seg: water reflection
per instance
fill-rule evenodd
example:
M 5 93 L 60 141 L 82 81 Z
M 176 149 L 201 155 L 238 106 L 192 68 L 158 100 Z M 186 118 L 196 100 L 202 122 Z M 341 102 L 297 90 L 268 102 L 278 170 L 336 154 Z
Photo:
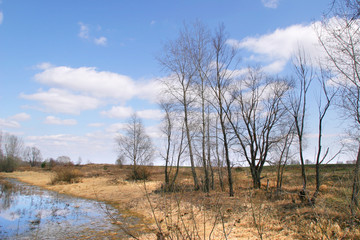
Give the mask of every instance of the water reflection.
M 9 208 L 11 204 L 11 199 L 12 201 L 11 195 L 12 195 L 14 191 L 13 190 L 13 184 L 7 181 L 3 181 L 1 185 L 0 183 L 0 198 L 1 200 L 0 205 L 0 209 L 4 209 L 5 210 Z
M 39 239 L 53 239 L 78 237 L 89 232 L 106 231 L 116 232 L 120 230 L 108 220 L 105 211 L 100 207 L 98 202 L 94 201 L 76 198 L 61 194 L 18 182 L 14 180 L 9 180 L 0 184 L 0 239 L 31 239 L 35 238 Z M 105 206 L 113 215 L 119 217 L 116 211 L 109 206 Z

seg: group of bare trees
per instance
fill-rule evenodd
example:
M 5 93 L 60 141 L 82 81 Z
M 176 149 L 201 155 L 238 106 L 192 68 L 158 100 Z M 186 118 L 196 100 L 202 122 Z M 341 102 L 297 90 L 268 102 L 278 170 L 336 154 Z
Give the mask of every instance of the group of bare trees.
M 360 38 L 359 31 L 359 1 L 344 0 L 335 3 L 332 16 L 326 15 L 318 31 L 319 41 L 327 55 L 326 61 L 310 58 L 304 48 L 294 49 L 293 66 L 293 76 L 283 78 L 267 74 L 259 67 L 251 67 L 239 70 L 238 52 L 227 43 L 227 35 L 222 24 L 213 33 L 200 22 L 184 26 L 176 39 L 168 42 L 164 47 L 162 55 L 157 59 L 167 74 L 161 81 L 163 88 L 161 106 L 165 113 L 163 131 L 166 141 L 162 156 L 165 161 L 165 184 L 172 186 L 175 181 L 180 163 L 187 160 L 190 165 L 195 190 L 202 188 L 207 193 L 214 185 L 214 175 L 225 163 L 229 195 L 234 196 L 232 173 L 231 168 L 243 161 L 249 166 L 254 188 L 260 188 L 262 169 L 266 163 L 276 162 L 278 166 L 278 178 L 277 187 L 281 189 L 281 182 L 284 166 L 289 158 L 296 158 L 300 160 L 303 185 L 300 197 L 314 203 L 320 188 L 320 165 L 332 160 L 339 152 L 330 156 L 330 148 L 323 145 L 324 120 L 331 106 L 353 119 L 356 127 L 359 128 L 360 75 L 358 71 Z M 307 189 L 306 163 L 304 154 L 305 150 L 309 90 L 316 89 L 318 118 L 312 118 L 317 128 L 317 143 L 314 161 L 316 169 L 316 189 L 310 198 Z M 359 151 L 354 177 L 353 203 L 358 206 L 357 199 L 359 188 L 358 174 L 360 151 Z M 223 189 L 223 173 L 219 170 L 219 183 Z M 171 174 L 172 164 L 176 165 L 175 173 Z M 196 166 L 200 166 L 202 173 L 196 171 Z
M 161 106 L 166 113 L 165 118 L 165 126 L 171 126 L 171 131 L 163 131 L 167 137 L 166 152 L 171 154 L 165 154 L 164 158 L 167 166 L 173 156 L 177 156 L 178 162 L 185 157 L 189 159 L 195 191 L 200 189 L 200 185 L 206 193 L 214 186 L 214 172 L 213 165 L 217 163 L 213 158 L 213 148 L 214 132 L 220 129 L 223 155 L 217 154 L 217 158 L 223 158 L 226 164 L 230 193 L 233 197 L 233 192 L 229 143 L 226 116 L 226 96 L 230 82 L 231 74 L 229 67 L 236 64 L 236 51 L 226 44 L 226 37 L 223 26 L 219 27 L 213 36 L 203 24 L 197 22 L 192 25 L 186 27 L 179 33 L 179 37 L 164 46 L 163 55 L 157 59 L 169 75 L 161 80 L 164 90 L 162 94 Z M 203 173 L 202 183 L 201 185 L 195 167 L 201 164 Z M 181 136 L 180 144 L 175 142 L 179 142 L 179 138 L 175 139 L 171 135 Z
M 171 165 L 172 159 L 177 155 L 177 164 L 183 159 L 189 158 L 195 190 L 200 188 L 196 166 L 201 166 L 202 172 L 202 189 L 207 192 L 214 187 L 214 180 L 215 166 L 218 170 L 219 182 L 223 189 L 222 169 L 225 164 L 230 197 L 234 195 L 232 172 L 232 167 L 243 159 L 249 164 L 254 188 L 260 188 L 261 173 L 264 165 L 268 160 L 272 150 L 285 136 L 283 129 L 287 127 L 289 115 L 284 100 L 290 88 L 289 82 L 285 79 L 265 74 L 260 67 L 251 67 L 238 71 L 238 51 L 227 43 L 228 37 L 222 24 L 212 33 L 202 23 L 196 22 L 191 25 L 185 25 L 178 38 L 165 45 L 163 55 L 157 59 L 169 75 L 161 80 L 163 87 L 161 106 L 166 113 L 164 121 L 164 134 L 167 138 L 164 157 L 166 166 Z
M 223 190 L 222 170 L 223 162 L 225 165 L 230 197 L 234 195 L 232 172 L 232 167 L 242 162 L 249 166 L 254 188 L 261 188 L 261 174 L 265 163 L 278 162 L 278 188 L 281 188 L 281 182 L 284 165 L 290 157 L 294 144 L 298 145 L 298 149 L 301 166 L 303 185 L 302 195 L 306 195 L 306 179 L 304 151 L 304 141 L 308 91 L 313 80 L 317 79 L 321 87 L 320 96 L 325 96 L 325 106 L 320 100 L 319 111 L 319 131 L 318 152 L 316 160 L 317 172 L 317 180 L 320 181 L 319 165 L 325 161 L 328 150 L 322 155 L 321 148 L 322 123 L 336 92 L 330 92 L 326 83 L 329 77 L 325 68 L 321 67 L 316 68 L 304 51 L 299 49 L 293 58 L 294 77 L 284 77 L 272 76 L 264 72 L 261 67 L 249 67 L 238 71 L 238 57 L 236 49 L 227 44 L 227 36 L 223 26 L 219 26 L 213 34 L 201 23 L 197 22 L 192 25 L 186 25 L 177 39 L 168 43 L 164 48 L 164 53 L 158 60 L 169 75 L 161 80 L 164 90 L 162 94 L 162 102 L 161 106 L 166 113 L 164 121 L 165 127 L 163 132 L 167 140 L 164 157 L 167 171 L 170 160 L 177 156 L 177 165 L 183 159 L 189 158 L 195 189 L 200 189 L 197 173 L 195 169 L 196 164 L 202 167 L 203 190 L 207 192 L 213 184 L 215 170 L 214 166 L 218 168 L 219 182 Z M 317 182 L 317 190 L 313 197 L 316 198 L 320 184 Z M 168 183 L 168 172 L 166 172 L 166 183 Z M 176 132 L 177 138 L 172 137 Z M 180 144 L 175 144 L 180 139 Z
M 20 137 L 7 133 L 3 134 L 0 130 L 0 171 L 11 172 L 15 170 L 18 165 L 22 162 L 28 162 L 32 166 L 39 164 L 42 160 L 42 158 L 40 150 L 34 146 L 33 147 L 25 146 L 23 141 Z

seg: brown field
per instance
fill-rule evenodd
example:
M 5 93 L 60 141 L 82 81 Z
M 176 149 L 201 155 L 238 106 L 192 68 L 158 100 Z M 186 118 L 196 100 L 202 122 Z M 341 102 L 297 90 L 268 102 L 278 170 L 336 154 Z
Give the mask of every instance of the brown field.
M 262 189 L 258 190 L 253 190 L 248 168 L 239 168 L 233 169 L 235 188 L 235 197 L 228 197 L 228 193 L 220 191 L 217 174 L 215 177 L 215 189 L 208 194 L 201 191 L 193 191 L 190 169 L 185 167 L 181 168 L 177 183 L 180 189 L 174 193 L 165 193 L 160 190 L 164 178 L 163 167 L 146 167 L 150 173 L 150 180 L 143 182 L 135 182 L 125 180 L 132 170 L 127 166 L 122 168 L 112 165 L 91 165 L 67 167 L 57 167 L 51 171 L 38 168 L 24 167 L 17 172 L 9 173 L 1 173 L 0 176 L 16 178 L 24 182 L 39 186 L 47 189 L 75 196 L 105 201 L 111 204 L 127 215 L 141 217 L 142 234 L 131 231 L 132 227 L 114 220 L 114 224 L 118 224 L 120 229 L 127 231 L 139 239 L 160 239 L 160 232 L 167 239 L 360 239 L 359 212 L 356 219 L 351 219 L 349 207 L 351 192 L 352 165 L 327 165 L 322 168 L 322 182 L 320 194 L 315 205 L 302 204 L 297 195 L 301 187 L 300 166 L 288 166 L 284 172 L 283 191 L 276 193 L 275 189 L 276 183 L 275 167 L 266 167 L 263 172 Z M 72 184 L 54 180 L 56 173 L 64 168 L 71 168 L 72 173 L 77 177 Z M 315 185 L 314 166 L 307 166 L 309 192 L 313 193 Z M 267 179 L 270 183 L 267 189 Z M 201 168 L 198 172 L 201 177 Z

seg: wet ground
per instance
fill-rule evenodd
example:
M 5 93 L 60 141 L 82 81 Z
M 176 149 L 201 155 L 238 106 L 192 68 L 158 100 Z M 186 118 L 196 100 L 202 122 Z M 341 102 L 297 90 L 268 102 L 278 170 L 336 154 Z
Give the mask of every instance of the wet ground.
M 135 218 L 129 218 L 124 219 L 118 211 L 109 205 L 97 201 L 84 199 L 73 197 L 42 189 L 38 187 L 25 184 L 12 179 L 8 179 L 0 183 L 0 239 L 103 239 L 120 239 L 128 236 L 122 229 L 125 223 L 128 226 L 135 226 L 139 220 Z

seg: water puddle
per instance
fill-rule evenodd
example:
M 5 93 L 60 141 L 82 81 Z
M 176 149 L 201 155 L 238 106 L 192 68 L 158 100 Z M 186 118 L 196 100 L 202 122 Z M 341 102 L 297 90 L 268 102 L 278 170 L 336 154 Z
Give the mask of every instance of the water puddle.
M 73 197 L 46 190 L 11 179 L 0 182 L 0 239 L 82 239 L 120 239 L 127 236 L 118 225 L 112 223 L 116 221 L 117 223 L 126 221 L 113 207 L 100 202 Z M 138 220 L 135 218 L 126 218 L 127 225 L 136 225 Z M 110 213 L 113 219 L 108 218 Z

